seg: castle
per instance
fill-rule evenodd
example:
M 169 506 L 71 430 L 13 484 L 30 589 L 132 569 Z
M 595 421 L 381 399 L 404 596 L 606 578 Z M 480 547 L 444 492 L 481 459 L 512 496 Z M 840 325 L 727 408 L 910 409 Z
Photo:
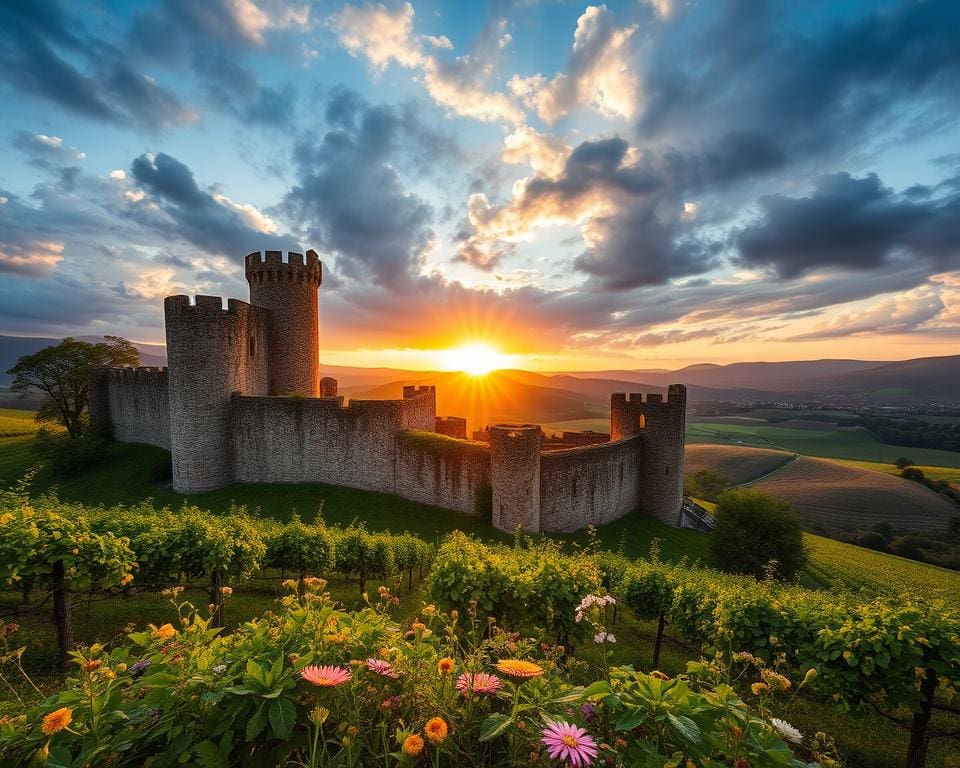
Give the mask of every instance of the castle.
M 207 296 L 171 296 L 164 299 L 168 368 L 114 368 L 98 370 L 91 383 L 90 414 L 93 421 L 111 425 L 116 440 L 159 446 L 171 451 L 173 489 L 190 495 L 238 483 L 325 483 L 387 493 L 468 514 L 488 514 L 500 530 L 567 531 L 608 523 L 637 508 L 673 526 L 684 523 L 682 487 L 686 394 L 684 385 L 670 385 L 665 401 L 660 394 L 612 394 L 610 440 L 598 443 L 594 436 L 579 447 L 546 451 L 539 425 L 495 425 L 489 428 L 489 443 L 467 440 L 464 419 L 436 417 L 435 387 L 405 387 L 400 400 L 343 400 L 335 380 L 319 374 L 318 290 L 323 278 L 319 256 L 312 250 L 304 254 L 269 251 L 247 255 L 245 264 L 251 302 Z

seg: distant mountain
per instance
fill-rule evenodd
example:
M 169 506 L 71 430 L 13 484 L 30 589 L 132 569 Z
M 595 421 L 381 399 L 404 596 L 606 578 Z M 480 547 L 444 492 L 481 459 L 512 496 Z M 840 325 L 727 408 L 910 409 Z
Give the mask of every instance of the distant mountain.
M 9 384 L 12 378 L 6 372 L 14 366 L 20 357 L 32 354 L 47 346 L 58 344 L 63 339 L 44 337 L 20 337 L 0 335 L 0 385 Z M 164 345 L 148 344 L 133 342 L 140 352 L 141 364 L 145 366 L 159 366 L 166 365 L 166 351 Z M 102 336 L 75 336 L 81 340 L 93 343 L 104 341 Z
M 960 355 L 923 358 L 881 364 L 876 366 L 831 376 L 825 375 L 797 381 L 791 389 L 799 393 L 813 392 L 831 395 L 842 394 L 872 400 L 912 402 L 932 401 L 960 403 Z

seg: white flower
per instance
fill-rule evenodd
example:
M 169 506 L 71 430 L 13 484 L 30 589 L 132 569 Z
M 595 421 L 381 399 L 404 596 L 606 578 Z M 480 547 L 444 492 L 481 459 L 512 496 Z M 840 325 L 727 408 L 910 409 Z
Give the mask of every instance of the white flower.
M 227 668 L 227 664 L 220 664 L 212 667 L 212 672 L 219 675 L 223 673 Z
M 796 728 L 787 722 L 777 718 L 772 718 L 770 722 L 773 727 L 780 735 L 785 740 L 799 745 L 803 739 L 802 733 Z
M 595 643 L 600 644 L 606 642 L 613 643 L 617 642 L 615 636 L 611 633 L 603 631 L 595 635 L 594 638 Z

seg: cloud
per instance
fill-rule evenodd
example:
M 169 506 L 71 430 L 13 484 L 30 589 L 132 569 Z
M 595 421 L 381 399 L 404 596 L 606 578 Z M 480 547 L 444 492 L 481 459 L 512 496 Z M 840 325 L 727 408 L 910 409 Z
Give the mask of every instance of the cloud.
M 377 285 L 396 291 L 407 291 L 418 276 L 426 256 L 434 246 L 433 209 L 422 197 L 406 189 L 398 168 L 410 156 L 432 151 L 431 163 L 441 163 L 443 143 L 432 141 L 432 132 L 420 123 L 414 110 L 369 105 L 357 93 L 341 87 L 329 95 L 325 112 L 329 130 L 318 138 L 307 134 L 298 142 L 294 154 L 297 182 L 284 197 L 281 208 L 288 219 L 293 220 L 311 243 L 334 254 L 338 275 L 364 286 Z
M 510 89 L 538 114 L 546 123 L 554 123 L 576 108 L 590 108 L 607 117 L 633 118 L 638 108 L 640 86 L 638 78 L 630 71 L 630 41 L 636 31 L 636 26 L 616 27 L 611 12 L 604 6 L 588 6 L 577 22 L 572 50 L 565 71 L 549 79 L 540 74 L 529 77 L 514 76 L 509 83 Z
M 61 137 L 42 134 L 34 134 L 28 131 L 21 130 L 15 134 L 12 142 L 13 146 L 24 152 L 32 165 L 49 170 L 59 170 L 69 164 L 81 161 L 86 158 L 86 154 L 75 147 L 64 145 Z
M 345 5 L 329 22 L 344 48 L 352 55 L 366 57 L 376 73 L 382 74 L 391 63 L 419 71 L 428 93 L 434 101 L 454 114 L 482 121 L 516 123 L 522 120 L 523 112 L 506 94 L 488 90 L 488 83 L 496 68 L 494 63 L 509 40 L 504 20 L 497 19 L 487 24 L 469 54 L 442 61 L 424 51 L 425 45 L 442 50 L 452 50 L 452 44 L 447 38 L 416 35 L 414 28 L 415 10 L 409 2 L 391 9 L 382 4 L 369 2 L 361 6 Z
M 809 196 L 800 198 L 772 194 L 759 199 L 760 218 L 736 233 L 735 238 L 740 263 L 748 266 L 773 268 L 780 277 L 793 278 L 818 268 L 828 266 L 861 271 L 883 267 L 898 252 L 905 252 L 913 258 L 926 259 L 940 267 L 956 261 L 955 243 L 960 232 L 960 190 L 939 198 L 919 200 L 884 187 L 875 173 L 858 179 L 846 173 L 821 176 Z
M 41 4 L 27 3 L 0 3 L 0 74 L 13 88 L 31 97 L 46 99 L 75 114 L 124 125 L 136 125 L 153 130 L 195 120 L 197 116 L 169 90 L 157 84 L 154 79 L 132 68 L 124 51 L 87 33 L 79 19 L 66 16 L 55 1 Z
M 64 243 L 55 242 L 31 241 L 22 245 L 15 243 L 8 244 L 0 242 L 0 272 L 21 274 L 32 276 L 42 276 L 50 274 L 63 259 Z

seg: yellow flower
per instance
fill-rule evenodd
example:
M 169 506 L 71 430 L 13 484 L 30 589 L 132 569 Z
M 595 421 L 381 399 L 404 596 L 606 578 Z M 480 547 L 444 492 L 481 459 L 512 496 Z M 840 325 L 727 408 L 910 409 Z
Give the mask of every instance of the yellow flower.
M 154 637 L 165 641 L 170 639 L 176 635 L 177 631 L 169 622 L 163 625 L 154 629 L 152 633 Z
M 786 690 L 790 688 L 791 684 L 790 680 L 781 674 L 769 669 L 764 669 L 761 673 L 762 680 L 770 686 L 775 687 L 781 690 Z
M 759 695 L 764 691 L 768 690 L 769 686 L 765 683 L 761 682 L 756 682 L 751 685 L 751 689 L 754 695 Z
M 72 709 L 64 707 L 48 714 L 44 717 L 41 728 L 42 732 L 48 736 L 58 732 L 68 727 L 72 721 Z
M 120 582 L 120 586 L 125 586 L 132 582 L 134 578 L 132 574 L 128 573 L 121 578 Z
M 452 672 L 454 668 L 454 660 L 449 657 L 443 657 L 437 663 L 437 669 L 440 674 L 448 674 Z
M 430 742 L 435 745 L 442 743 L 446 738 L 448 734 L 448 727 L 445 721 L 439 717 L 434 717 L 426 723 L 424 730 Z
M 539 676 L 543 674 L 543 669 L 535 663 L 527 661 L 515 659 L 505 659 L 497 662 L 496 667 L 501 673 L 511 677 L 522 678 L 530 678 Z
M 404 740 L 402 750 L 405 755 L 413 757 L 419 755 L 422 751 L 424 747 L 424 741 L 418 734 L 412 734 Z
M 314 726 L 318 727 L 324 723 L 330 714 L 330 710 L 326 708 L 318 706 L 317 704 L 311 712 L 310 717 Z

